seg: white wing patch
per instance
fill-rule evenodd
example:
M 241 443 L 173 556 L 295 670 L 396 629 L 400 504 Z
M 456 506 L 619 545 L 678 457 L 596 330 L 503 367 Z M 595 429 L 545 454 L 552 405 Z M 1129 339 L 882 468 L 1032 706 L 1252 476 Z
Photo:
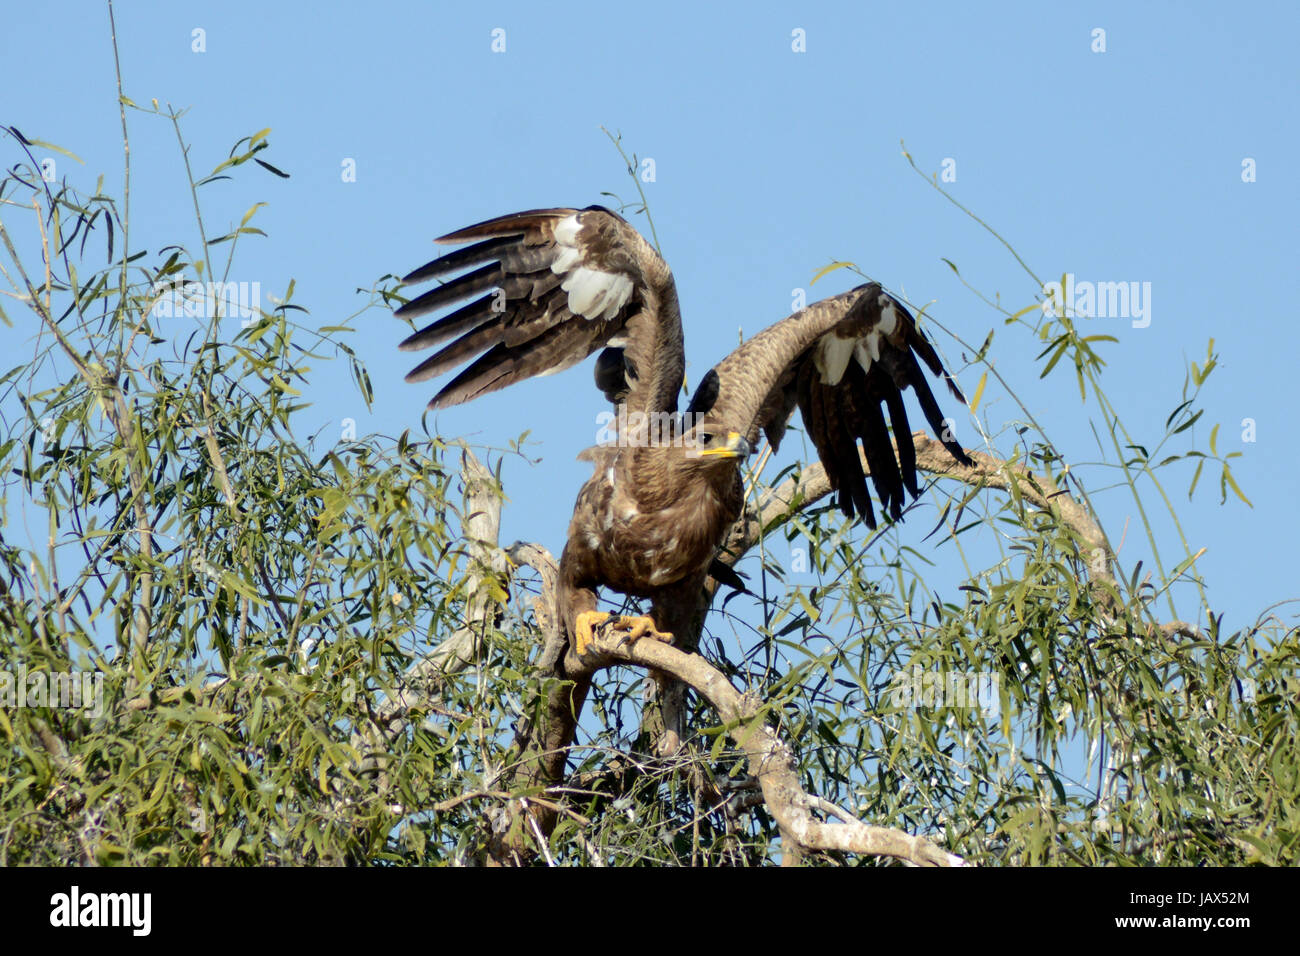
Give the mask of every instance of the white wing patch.
M 893 334 L 898 325 L 899 318 L 892 298 L 882 295 L 882 311 L 876 327 L 882 334 L 888 336 Z
M 578 213 L 573 213 L 556 224 L 553 231 L 554 237 L 560 246 L 577 248 L 578 237 L 581 227 Z
M 555 227 L 553 233 L 558 250 L 556 257 L 550 267 L 553 273 L 566 276 L 560 286 L 567 294 L 570 313 L 589 319 L 610 319 L 631 300 L 633 281 L 625 275 L 607 272 L 581 265 L 583 255 L 578 235 L 581 227 L 577 213 L 560 221 Z
M 568 294 L 569 310 L 575 315 L 581 315 L 589 319 L 611 319 L 631 298 L 632 282 L 628 277 L 604 272 L 582 266 L 573 271 L 560 285 Z
M 551 270 L 558 275 L 564 274 L 580 261 L 581 251 L 575 246 L 568 246 L 558 243 L 559 252 L 551 265 Z
M 840 338 L 830 332 L 821 337 L 814 355 L 814 363 L 821 375 L 822 384 L 835 385 L 839 383 L 855 350 L 856 340 L 849 338 Z
M 857 340 L 854 347 L 854 356 L 864 371 L 869 371 L 873 361 L 878 361 L 880 357 L 879 345 L 880 337 L 876 331 L 872 331 L 862 338 Z
M 869 371 L 873 362 L 879 361 L 882 338 L 886 339 L 899 328 L 900 318 L 894 302 L 887 294 L 879 296 L 880 314 L 874 325 L 866 335 L 856 339 L 841 338 L 829 332 L 819 340 L 814 356 L 814 363 L 820 374 L 822 384 L 837 385 L 841 380 L 850 360 L 856 360 L 864 372 Z

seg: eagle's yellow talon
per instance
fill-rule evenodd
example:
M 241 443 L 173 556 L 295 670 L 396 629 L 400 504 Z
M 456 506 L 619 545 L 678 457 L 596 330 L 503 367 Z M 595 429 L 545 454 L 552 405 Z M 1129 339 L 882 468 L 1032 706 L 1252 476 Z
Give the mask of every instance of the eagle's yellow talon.
M 584 656 L 596 641 L 596 628 L 602 626 L 615 630 L 625 632 L 619 642 L 620 645 L 647 637 L 667 643 L 672 643 L 673 637 L 672 633 L 661 632 L 656 629 L 653 619 L 647 616 L 637 616 L 633 617 L 613 616 L 606 612 L 589 611 L 579 614 L 575 622 L 574 649 L 579 656 Z
M 608 612 L 588 611 L 578 615 L 575 623 L 574 650 L 580 657 L 586 654 L 588 649 L 595 641 L 594 628 L 611 617 Z
M 658 631 L 652 618 L 648 616 L 638 616 L 634 617 L 619 617 L 609 625 L 615 629 L 627 632 L 619 644 L 631 642 L 647 637 L 667 643 L 671 643 L 674 636 L 670 633 Z

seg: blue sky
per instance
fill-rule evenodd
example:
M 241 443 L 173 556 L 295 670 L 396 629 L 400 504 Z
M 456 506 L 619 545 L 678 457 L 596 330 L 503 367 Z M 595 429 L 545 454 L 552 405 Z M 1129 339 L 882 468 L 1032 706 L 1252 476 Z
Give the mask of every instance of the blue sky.
M 976 347 L 994 327 L 997 367 L 1088 484 L 1126 569 L 1147 555 L 1129 493 L 1090 463 L 1099 456 L 1072 374 L 1038 378 L 1037 346 L 964 287 L 945 259 L 976 289 L 1018 311 L 1040 291 L 1000 244 L 910 170 L 900 141 L 927 174 L 956 170 L 946 189 L 1010 241 L 1040 277 L 1150 283 L 1150 324 L 1098 317 L 1095 331 L 1120 339 L 1100 347 L 1109 365 L 1103 383 L 1136 441 L 1153 443 L 1179 398 L 1187 358 L 1202 359 L 1211 336 L 1222 358 L 1203 398 L 1209 409 L 1193 434 L 1203 449 L 1212 423 L 1253 506 L 1219 502 L 1217 471 L 1206 473 L 1193 503 L 1185 500 L 1191 467 L 1165 475 L 1210 594 L 1234 631 L 1270 604 L 1300 594 L 1291 548 L 1300 535 L 1293 420 L 1298 183 L 1285 165 L 1299 155 L 1295 4 L 1263 2 L 1234 10 L 1212 4 L 784 4 L 688 5 L 375 3 L 362 4 L 120 3 L 116 13 L 126 95 L 189 109 L 183 126 L 197 170 L 210 170 L 238 138 L 270 126 L 268 158 L 292 178 L 248 175 L 204 192 L 210 235 L 266 200 L 255 222 L 270 238 L 246 243 L 232 277 L 278 295 L 292 278 L 312 323 L 335 325 L 363 304 L 355 290 L 430 259 L 434 236 L 515 209 L 634 199 L 634 187 L 601 126 L 621 131 L 627 149 L 654 160 L 655 181 L 643 185 L 681 297 L 692 383 L 738 341 L 790 313 L 795 288 L 819 299 L 859 281 L 842 271 L 808 285 L 827 262 L 848 258 Z M 10 8 L 0 43 L 1 122 L 78 153 L 85 166 L 58 157 L 59 169 L 89 189 L 102 172 L 112 192 L 121 175 L 121 145 L 107 13 L 98 3 Z M 437 431 L 497 448 L 529 429 L 537 465 L 507 459 L 504 540 L 535 539 L 560 552 L 572 501 L 590 468 L 574 459 L 593 439 L 601 403 L 585 366 L 438 414 Z M 434 387 L 401 382 L 413 359 L 394 350 L 407 329 L 378 309 L 359 318 L 354 342 L 377 387 L 371 412 L 354 396 L 344 366 L 320 368 L 302 430 L 341 433 L 343 418 L 391 436 L 415 425 Z M 131 114 L 135 248 L 197 240 L 174 133 L 164 121 Z M 999 449 L 1009 452 L 1017 405 L 990 383 L 978 415 Z M 980 379 L 954 340 L 929 328 L 969 396 Z M 1155 520 L 1167 567 L 1183 558 L 1169 521 Z M 0 329 L 4 351 L 30 349 L 32 328 Z M 934 523 L 931 511 L 899 531 L 915 546 Z M 958 417 L 958 438 L 980 448 L 974 422 Z M 1179 613 L 1196 618 L 1195 593 L 1181 591 Z M 1255 441 L 1242 441 L 1242 420 L 1255 421 Z

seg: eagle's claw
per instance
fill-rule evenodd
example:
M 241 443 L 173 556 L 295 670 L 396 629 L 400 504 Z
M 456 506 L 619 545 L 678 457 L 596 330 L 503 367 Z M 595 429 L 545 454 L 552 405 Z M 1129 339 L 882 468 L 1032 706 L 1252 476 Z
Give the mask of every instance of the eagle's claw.
M 590 611 L 579 614 L 575 622 L 574 649 L 580 657 L 586 655 L 596 640 L 596 627 L 602 627 L 608 630 L 616 630 L 625 632 L 619 641 L 619 646 L 647 637 L 669 643 L 673 640 L 673 634 L 656 630 L 654 620 L 647 616 L 624 617 L 598 611 Z

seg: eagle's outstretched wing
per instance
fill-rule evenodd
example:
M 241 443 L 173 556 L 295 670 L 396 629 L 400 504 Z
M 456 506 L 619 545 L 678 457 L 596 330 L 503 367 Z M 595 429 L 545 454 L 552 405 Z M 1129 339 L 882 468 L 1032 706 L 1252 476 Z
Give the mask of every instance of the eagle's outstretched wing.
M 748 429 L 747 438 L 754 443 L 761 429 L 777 447 L 796 404 L 846 516 L 861 515 L 870 528 L 876 524 L 857 447 L 860 440 L 873 484 L 885 512 L 895 519 L 901 516 L 905 490 L 918 497 L 915 452 L 902 392 L 911 387 L 932 430 L 959 463 L 972 464 L 961 445 L 954 439 L 921 368 L 922 361 L 934 376 L 943 379 L 958 402 L 966 401 L 907 309 L 874 282 L 820 301 L 761 332 L 738 348 L 706 376 L 691 407 L 707 406 L 713 416 Z M 897 442 L 897 458 L 886 422 L 885 411 Z
M 684 372 L 684 348 L 676 289 L 668 266 L 639 233 L 617 214 L 596 205 L 583 210 L 563 208 L 526 211 L 489 220 L 440 237 L 438 243 L 475 243 L 434 260 L 403 278 L 406 284 L 454 276 L 402 306 L 395 315 L 412 319 L 472 298 L 470 302 L 417 331 L 400 344 L 405 351 L 443 346 L 406 375 L 407 381 L 424 381 L 470 363 L 429 402 L 432 409 L 457 404 L 534 376 L 550 374 L 572 366 L 603 347 L 596 369 L 597 382 L 610 398 L 638 411 L 674 411 Z

